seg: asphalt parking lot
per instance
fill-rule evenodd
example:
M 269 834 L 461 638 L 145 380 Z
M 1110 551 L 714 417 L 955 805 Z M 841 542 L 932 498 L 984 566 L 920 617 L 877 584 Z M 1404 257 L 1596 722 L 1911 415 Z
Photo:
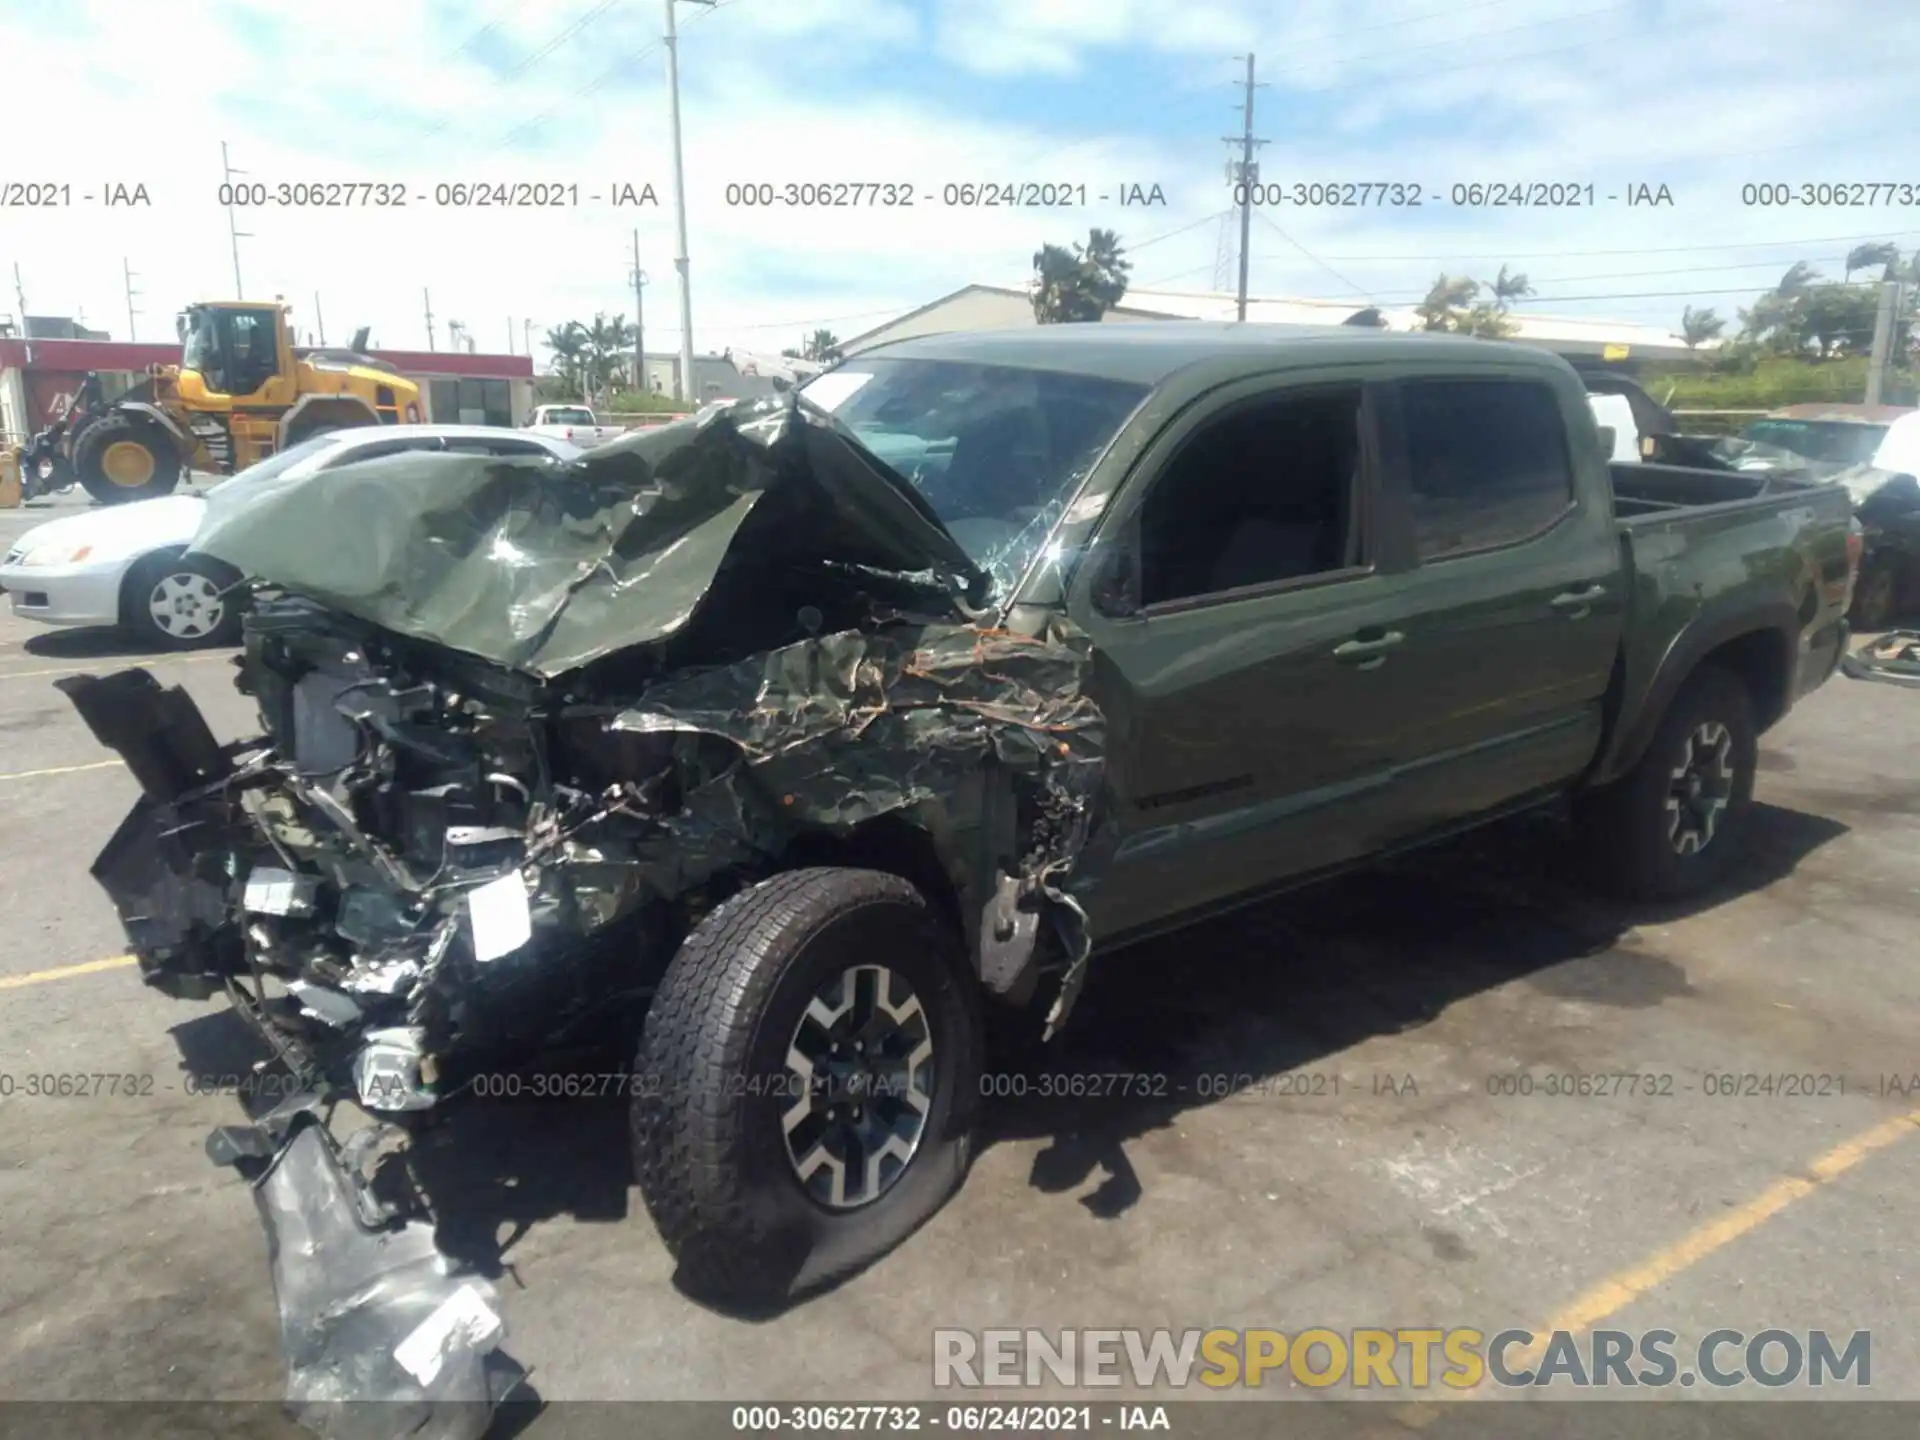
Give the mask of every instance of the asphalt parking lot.
M 1628 912 L 1590 896 L 1554 833 L 1530 822 L 1112 958 L 1094 975 L 1057 1070 L 1171 1076 L 1165 1098 L 1040 1099 L 1031 1075 L 995 1106 L 969 1182 L 955 1201 L 892 1257 L 828 1295 L 757 1324 L 716 1314 L 685 1300 L 627 1176 L 618 1102 L 498 1103 L 468 1129 L 443 1234 L 500 1278 L 512 1352 L 545 1399 L 929 1400 L 936 1327 L 1546 1327 L 1873 1331 L 1873 1397 L 1920 1400 L 1913 1196 L 1920 1188 L 1920 694 L 1836 678 L 1764 740 L 1753 860 L 1728 892 L 1671 912 Z M 137 792 L 50 685 L 58 676 L 142 663 L 194 693 L 223 739 L 251 729 L 224 652 L 152 658 L 107 633 L 54 631 L 0 617 L 0 1072 L 150 1075 L 149 1095 L 0 1099 L 0 1393 L 11 1399 L 279 1399 L 283 1378 L 264 1245 L 246 1188 L 202 1156 L 206 1130 L 238 1118 L 233 1097 L 188 1093 L 192 1073 L 221 1070 L 238 1040 L 217 1005 L 168 1001 L 137 984 L 115 916 L 85 870 Z M 1550 1075 L 1665 1075 L 1670 1093 L 1547 1095 Z M 1809 1095 L 1710 1093 L 1718 1076 L 1836 1076 Z M 0 511 L 0 547 L 56 510 Z M 1253 1077 L 1231 1099 L 1200 1094 L 1212 1075 Z M 1420 1428 L 1419 1414 L 1381 1414 L 1388 1431 Z

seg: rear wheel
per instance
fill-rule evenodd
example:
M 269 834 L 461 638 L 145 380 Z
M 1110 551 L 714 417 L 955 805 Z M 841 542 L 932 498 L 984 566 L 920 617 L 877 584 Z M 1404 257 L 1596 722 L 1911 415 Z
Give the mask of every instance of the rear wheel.
M 1745 846 L 1757 760 L 1757 733 L 1750 694 L 1738 677 L 1715 665 L 1698 670 L 1672 702 L 1650 746 L 1633 770 L 1614 783 L 1581 799 L 1577 816 L 1593 869 L 1615 889 L 1640 900 L 1672 899 L 1704 890 L 1725 876 Z
M 129 414 L 111 414 L 88 426 L 73 444 L 74 469 L 89 494 L 100 503 L 113 504 L 158 497 L 173 493 L 184 470 L 171 436 L 147 418 Z
M 979 1086 L 981 1030 L 976 993 L 967 979 L 957 939 L 910 882 L 877 871 L 827 868 L 791 871 L 751 888 L 718 907 L 694 930 L 668 968 L 648 1012 L 637 1061 L 632 1126 L 637 1176 L 650 1213 L 678 1263 L 677 1281 L 696 1298 L 729 1307 L 774 1307 L 870 1263 L 898 1243 L 942 1205 L 964 1177 Z
M 123 613 L 129 628 L 153 644 L 169 649 L 190 649 L 235 643 L 241 630 L 241 596 L 230 591 L 240 578 L 236 572 L 207 556 L 172 553 L 146 557 L 130 570 L 123 592 Z

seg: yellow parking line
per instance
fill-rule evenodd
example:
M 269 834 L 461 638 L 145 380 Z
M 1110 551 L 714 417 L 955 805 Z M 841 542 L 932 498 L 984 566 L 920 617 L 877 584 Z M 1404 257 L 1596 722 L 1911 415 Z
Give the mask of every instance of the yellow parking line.
M 0 680 L 9 680 L 97 672 L 110 668 L 129 668 L 123 663 L 130 660 L 136 665 L 203 663 L 216 660 L 232 660 L 232 652 L 174 656 L 166 655 L 115 657 L 103 657 L 100 662 L 93 664 L 11 672 L 0 671 Z
M 120 767 L 123 762 L 117 759 L 77 765 L 46 768 L 19 772 L 0 773 L 0 782 L 11 781 Z
M 1530 1346 L 1508 1350 L 1507 1363 L 1512 1370 L 1541 1359 L 1551 1336 L 1559 1332 L 1582 1333 L 1600 1324 L 1660 1285 L 1759 1226 L 1795 1202 L 1814 1193 L 1874 1153 L 1920 1130 L 1920 1110 L 1886 1120 L 1830 1149 L 1809 1163 L 1802 1174 L 1785 1176 L 1727 1212 L 1639 1262 L 1598 1283 L 1532 1332 L 1536 1338 Z M 1441 1413 L 1440 1406 L 1448 1401 L 1484 1398 L 1488 1391 L 1484 1388 L 1439 1394 L 1393 1408 L 1394 1419 L 1407 1428 L 1424 1429 Z
M 1836 1146 L 1810 1162 L 1802 1174 L 1786 1175 L 1745 1201 L 1632 1266 L 1604 1280 L 1571 1302 L 1535 1333 L 1538 1338 L 1526 1352 L 1512 1352 L 1517 1365 L 1526 1353 L 1538 1358 L 1553 1332 L 1583 1332 L 1612 1316 L 1663 1283 L 1756 1228 L 1797 1201 L 1811 1195 L 1874 1153 L 1920 1130 L 1920 1110 L 1884 1121 Z
M 72 978 L 87 974 L 134 965 L 137 958 L 129 954 L 19 975 L 0 977 L 0 990 L 19 988 Z

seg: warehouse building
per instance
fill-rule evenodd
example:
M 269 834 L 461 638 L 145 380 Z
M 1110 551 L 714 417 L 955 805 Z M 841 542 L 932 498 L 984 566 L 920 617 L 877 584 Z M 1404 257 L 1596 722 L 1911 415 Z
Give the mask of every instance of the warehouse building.
M 1624 362 L 1683 359 L 1699 355 L 1679 335 L 1659 326 L 1589 317 L 1555 317 L 1515 311 L 1516 342 L 1544 347 L 1565 356 Z M 935 333 L 1030 326 L 1035 323 L 1027 288 L 972 283 L 843 343 L 843 351 L 850 354 L 888 341 Z M 1249 296 L 1246 319 L 1252 323 L 1314 326 L 1353 323 L 1361 311 L 1373 308 L 1386 329 L 1413 330 L 1421 326 L 1412 306 L 1368 307 L 1364 302 Z M 1235 320 L 1238 297 L 1231 293 L 1129 288 L 1120 305 L 1102 317 L 1107 324 L 1161 320 Z

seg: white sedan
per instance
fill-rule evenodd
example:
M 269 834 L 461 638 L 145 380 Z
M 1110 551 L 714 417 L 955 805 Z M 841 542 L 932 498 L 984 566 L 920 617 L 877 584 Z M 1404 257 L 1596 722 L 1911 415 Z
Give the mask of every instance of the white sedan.
M 239 634 L 240 614 L 224 592 L 240 578 L 211 557 L 186 552 L 200 525 L 206 501 L 199 495 L 178 495 L 100 508 L 48 522 L 25 533 L 0 563 L 0 582 L 17 616 L 63 626 L 123 626 L 162 646 L 179 649 L 233 642 Z M 357 461 L 413 450 L 573 459 L 581 449 L 555 437 L 481 426 L 431 424 L 356 428 L 326 432 L 278 453 L 209 489 L 246 484 L 271 476 L 313 473 Z

